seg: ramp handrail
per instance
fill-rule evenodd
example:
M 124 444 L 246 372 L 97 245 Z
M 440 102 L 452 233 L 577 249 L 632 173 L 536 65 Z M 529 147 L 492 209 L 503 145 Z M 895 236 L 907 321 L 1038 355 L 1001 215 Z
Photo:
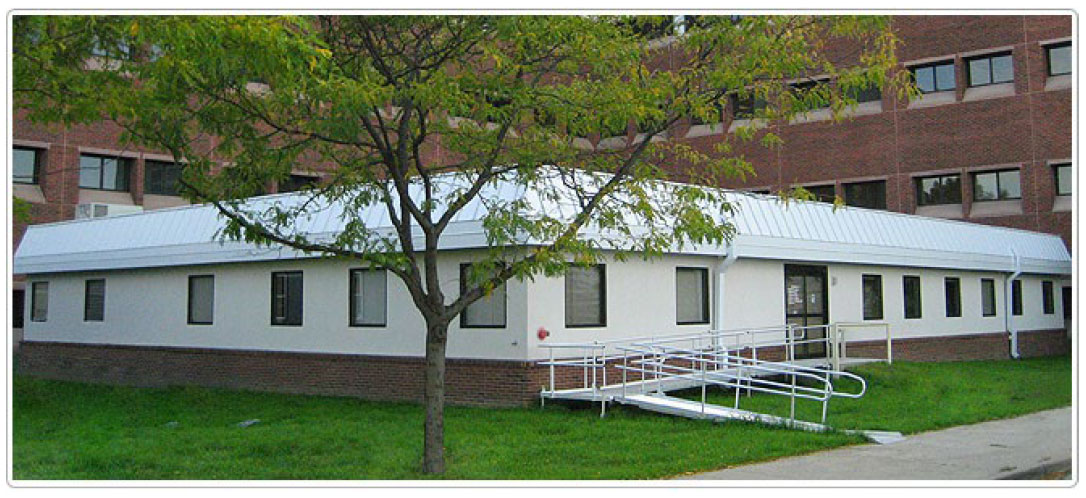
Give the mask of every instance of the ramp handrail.
M 844 338 L 844 333 L 850 329 L 864 329 L 877 328 L 883 331 L 885 339 L 886 358 L 885 359 L 888 364 L 892 364 L 892 339 L 889 322 L 834 322 L 832 332 L 834 339 L 833 344 L 835 344 L 837 349 L 837 357 L 843 359 L 847 357 L 846 347 L 848 342 Z M 834 369 L 839 369 L 837 364 Z

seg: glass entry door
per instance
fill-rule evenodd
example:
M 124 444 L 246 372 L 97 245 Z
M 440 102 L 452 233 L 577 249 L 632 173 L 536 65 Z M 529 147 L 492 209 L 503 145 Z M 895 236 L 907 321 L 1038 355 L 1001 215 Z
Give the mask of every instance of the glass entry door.
M 823 266 L 795 265 L 785 265 L 785 282 L 786 320 L 788 324 L 793 324 L 797 327 L 808 327 L 828 324 L 828 305 L 827 268 Z M 826 357 L 826 342 L 800 344 L 796 346 L 795 353 L 797 358 Z M 825 339 L 826 330 L 822 327 L 804 329 L 804 340 Z

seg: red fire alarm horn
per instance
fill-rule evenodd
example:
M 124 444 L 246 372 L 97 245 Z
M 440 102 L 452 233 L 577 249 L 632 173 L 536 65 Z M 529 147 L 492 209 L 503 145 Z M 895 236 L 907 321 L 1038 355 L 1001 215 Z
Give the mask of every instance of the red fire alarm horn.
M 541 341 L 546 339 L 550 334 L 548 330 L 543 327 L 539 327 L 537 331 L 537 336 Z

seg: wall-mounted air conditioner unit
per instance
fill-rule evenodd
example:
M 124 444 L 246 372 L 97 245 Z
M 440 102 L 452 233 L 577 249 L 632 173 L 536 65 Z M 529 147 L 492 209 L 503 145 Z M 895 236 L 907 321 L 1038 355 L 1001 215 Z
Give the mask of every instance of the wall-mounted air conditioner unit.
M 92 203 L 86 203 L 76 205 L 75 219 L 86 219 L 112 216 L 124 214 L 138 213 L 144 211 L 142 206 L 116 204 Z

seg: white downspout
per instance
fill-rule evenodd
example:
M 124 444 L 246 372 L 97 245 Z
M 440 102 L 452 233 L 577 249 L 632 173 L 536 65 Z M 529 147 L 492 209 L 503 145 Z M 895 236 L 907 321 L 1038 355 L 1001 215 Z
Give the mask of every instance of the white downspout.
M 1005 325 L 1006 329 L 1009 334 L 1010 346 L 1010 354 L 1013 359 L 1019 359 L 1020 355 L 1018 347 L 1018 329 L 1013 317 L 1013 282 L 1022 274 L 1019 258 L 1013 248 L 1011 250 L 1013 266 L 1014 270 L 1005 281 Z
M 725 304 L 724 300 L 725 290 L 725 281 L 724 277 L 727 270 L 737 259 L 733 244 L 729 243 L 727 247 L 725 256 L 719 262 L 716 267 L 716 291 L 714 294 L 713 330 L 724 330 L 724 310 Z

